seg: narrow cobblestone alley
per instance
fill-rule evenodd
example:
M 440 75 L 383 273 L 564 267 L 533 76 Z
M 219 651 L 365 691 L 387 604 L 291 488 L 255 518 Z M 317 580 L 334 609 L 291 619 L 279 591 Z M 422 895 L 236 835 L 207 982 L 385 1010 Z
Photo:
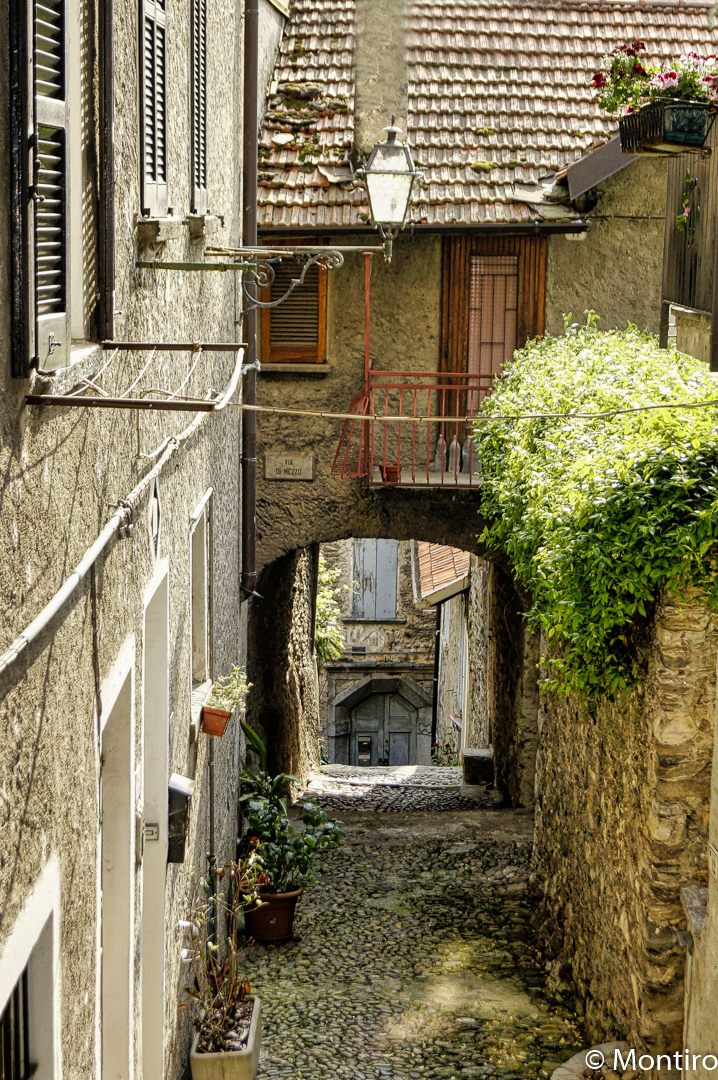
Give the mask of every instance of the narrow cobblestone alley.
M 413 787 L 413 795 L 435 805 L 437 790 L 424 787 L 415 773 L 414 783 L 392 789 L 394 814 L 354 809 L 361 804 L 372 810 L 379 790 L 397 779 L 376 774 L 376 784 L 351 785 L 352 794 L 323 796 L 348 827 L 345 843 L 319 863 L 318 883 L 304 890 L 292 943 L 250 948 L 247 969 L 253 988 L 263 1000 L 263 1040 L 259 1076 L 416 1080 L 424 1078 L 545 1078 L 584 1044 L 575 1016 L 548 1004 L 542 993 L 543 979 L 532 952 L 531 902 L 527 897 L 532 817 L 494 808 L 403 811 L 396 800 Z M 436 770 L 435 781 L 457 796 L 456 770 Z M 478 789 L 484 804 L 494 796 Z

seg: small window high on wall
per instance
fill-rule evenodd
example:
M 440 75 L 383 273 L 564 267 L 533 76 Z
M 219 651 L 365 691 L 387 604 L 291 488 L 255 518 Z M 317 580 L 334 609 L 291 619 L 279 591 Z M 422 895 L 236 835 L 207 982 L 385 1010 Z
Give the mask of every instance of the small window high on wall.
M 262 363 L 324 363 L 326 358 L 326 318 L 327 270 L 314 264 L 308 270 L 302 284 L 296 287 L 286 300 L 274 308 L 264 309 L 262 313 Z M 275 277 L 270 287 L 262 290 L 262 302 L 275 301 L 287 293 L 292 280 L 300 277 L 303 267 L 303 260 L 286 259 L 274 266 Z
M 353 583 L 352 618 L 382 621 L 396 618 L 397 604 L 397 577 L 398 541 L 383 539 L 356 539 L 354 543 L 353 556 Z

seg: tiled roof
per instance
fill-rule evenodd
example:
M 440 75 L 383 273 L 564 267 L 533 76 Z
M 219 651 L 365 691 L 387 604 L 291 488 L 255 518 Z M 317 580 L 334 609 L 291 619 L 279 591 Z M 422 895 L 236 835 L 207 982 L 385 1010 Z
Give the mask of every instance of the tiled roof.
M 418 569 L 420 600 L 424 600 L 432 594 L 453 584 L 457 583 L 469 573 L 470 565 L 470 553 L 440 544 L 418 541 L 416 547 Z
M 708 31 L 707 5 L 666 0 L 662 3 L 627 3 L 620 0 L 534 0 L 513 3 L 478 0 L 414 0 L 407 4 L 408 140 L 418 164 L 426 169 L 424 187 L 415 184 L 410 220 L 422 225 L 474 225 L 525 222 L 563 214 L 560 206 L 552 216 L 537 206 L 549 188 L 537 182 L 567 165 L 616 132 L 616 121 L 599 111 L 590 79 L 604 55 L 616 45 L 640 36 L 647 42 L 651 63 L 667 61 L 694 47 L 703 53 L 715 48 L 717 33 Z M 295 0 L 285 30 L 261 133 L 259 207 L 259 226 L 329 227 L 362 225 L 369 217 L 363 187 L 353 185 L 349 159 L 353 138 L 354 0 Z

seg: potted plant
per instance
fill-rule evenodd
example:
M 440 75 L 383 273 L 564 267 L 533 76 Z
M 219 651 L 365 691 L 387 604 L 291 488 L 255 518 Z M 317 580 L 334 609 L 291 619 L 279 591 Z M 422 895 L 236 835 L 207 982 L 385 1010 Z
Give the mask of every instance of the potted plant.
M 678 153 L 702 147 L 709 131 L 709 113 L 715 112 L 715 103 L 718 96 L 718 57 L 689 52 L 665 68 L 643 64 L 646 49 L 644 41 L 637 40 L 625 45 L 619 46 L 604 58 L 603 68 L 593 75 L 593 85 L 599 91 L 598 104 L 612 115 L 623 114 L 619 120 L 619 132 L 622 152 L 633 154 L 653 154 Z
M 259 998 L 250 994 L 250 983 L 240 972 L 239 959 L 244 947 L 237 946 L 238 916 L 242 909 L 260 904 L 257 887 L 263 868 L 259 845 L 255 842 L 241 861 L 227 864 L 216 873 L 217 888 L 213 888 L 209 876 L 192 873 L 192 887 L 184 918 L 179 924 L 187 933 L 189 945 L 182 950 L 182 960 L 192 966 L 193 984 L 186 988 L 189 996 L 199 1002 L 200 1007 L 190 1054 L 192 1080 L 254 1080 L 258 1064 L 261 1035 L 261 1004 Z M 219 946 L 217 930 L 224 914 L 226 920 L 226 944 Z
M 259 756 L 260 772 L 254 773 L 244 767 L 242 773 L 241 814 L 247 825 L 247 840 L 261 843 L 263 871 L 258 881 L 258 892 L 262 904 L 245 909 L 245 928 L 248 935 L 257 941 L 277 941 L 291 939 L 296 905 L 304 885 L 316 881 L 311 869 L 311 864 L 316 855 L 338 845 L 345 832 L 340 822 L 328 820 L 327 814 L 308 799 L 302 806 L 303 829 L 296 829 L 289 820 L 286 793 L 287 783 L 297 778 L 286 773 L 271 777 L 266 771 L 266 749 L 261 738 L 244 722 L 242 726 L 249 745 Z
M 395 484 L 399 482 L 401 477 L 401 467 L 399 463 L 395 462 L 386 462 L 379 465 L 383 484 Z
M 220 676 L 214 684 L 207 702 L 202 708 L 201 721 L 201 729 L 203 733 L 212 736 L 219 737 L 223 735 L 230 717 L 235 709 L 243 712 L 248 692 L 251 686 L 247 681 L 245 671 L 238 666 L 228 675 Z

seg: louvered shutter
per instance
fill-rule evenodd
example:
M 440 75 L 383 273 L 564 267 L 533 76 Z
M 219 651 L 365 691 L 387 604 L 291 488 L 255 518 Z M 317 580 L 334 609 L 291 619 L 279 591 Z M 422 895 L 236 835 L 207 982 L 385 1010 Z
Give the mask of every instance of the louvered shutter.
M 192 0 L 191 68 L 192 147 L 191 160 L 192 197 L 192 212 L 196 214 L 207 214 L 207 149 L 206 126 L 207 74 L 207 0 Z
M 13 200 L 13 374 L 27 376 L 33 359 L 42 370 L 53 370 L 67 365 L 70 354 L 70 332 L 68 310 L 69 221 L 68 216 L 68 184 L 69 118 L 67 84 L 67 13 L 65 0 L 31 0 L 30 4 L 17 3 L 13 6 L 12 51 L 12 90 L 13 158 L 17 163 Z
M 262 315 L 262 362 L 285 362 L 324 363 L 326 354 L 326 269 L 313 265 L 308 271 L 302 284 L 296 287 L 289 297 L 275 308 L 265 309 Z M 274 266 L 275 278 L 270 289 L 263 290 L 263 299 L 276 300 L 287 292 L 292 279 L 301 276 L 303 264 L 300 260 L 284 260 Z
M 166 97 L 167 48 L 166 43 L 166 0 L 141 0 L 140 9 L 141 13 L 140 50 L 142 79 L 141 84 L 141 146 L 142 212 L 144 216 L 159 217 L 167 215 L 168 199 L 167 182 Z

